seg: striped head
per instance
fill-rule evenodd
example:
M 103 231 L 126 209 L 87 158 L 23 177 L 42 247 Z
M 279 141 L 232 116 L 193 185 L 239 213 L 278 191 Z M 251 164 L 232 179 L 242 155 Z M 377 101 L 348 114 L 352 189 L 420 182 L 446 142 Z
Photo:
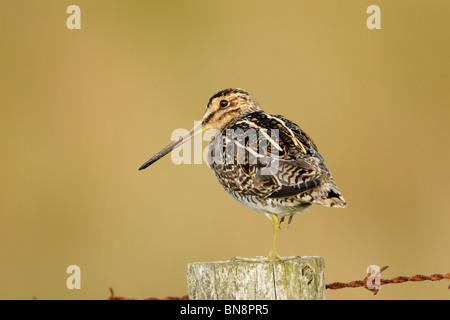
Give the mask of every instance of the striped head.
M 242 89 L 234 88 L 229 88 L 221 91 L 213 95 L 209 100 L 204 114 L 202 118 L 202 126 L 206 129 L 215 129 L 222 130 L 235 119 L 241 116 L 254 112 L 262 110 L 257 102 L 249 93 Z

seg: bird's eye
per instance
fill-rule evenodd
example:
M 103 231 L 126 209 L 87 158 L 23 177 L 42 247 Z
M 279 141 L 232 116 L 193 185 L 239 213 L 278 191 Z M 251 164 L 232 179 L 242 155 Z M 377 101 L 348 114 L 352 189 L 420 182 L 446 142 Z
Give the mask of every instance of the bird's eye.
M 221 100 L 220 103 L 220 107 L 226 107 L 228 105 L 228 101 L 226 100 Z

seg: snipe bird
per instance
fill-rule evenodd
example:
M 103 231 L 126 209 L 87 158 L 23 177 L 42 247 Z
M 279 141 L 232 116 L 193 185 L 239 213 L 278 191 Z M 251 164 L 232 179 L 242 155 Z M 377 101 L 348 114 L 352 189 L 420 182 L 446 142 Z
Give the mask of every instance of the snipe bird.
M 273 115 L 265 113 L 254 98 L 243 89 L 230 88 L 216 93 L 209 100 L 200 123 L 193 128 L 183 137 L 167 146 L 141 166 L 139 170 L 146 168 L 198 134 L 210 129 L 214 129 L 221 134 L 214 137 L 208 146 L 208 154 L 214 154 L 218 151 L 224 151 L 220 161 L 207 161 L 210 167 L 223 187 L 233 198 L 252 209 L 265 214 L 273 222 L 273 236 L 271 249 L 267 257 L 258 260 L 265 261 L 276 261 L 283 259 L 277 253 L 276 245 L 280 223 L 287 217 L 291 220 L 294 215 L 303 211 L 312 204 L 318 204 L 330 207 L 345 207 L 346 203 L 334 181 L 315 143 L 299 126 L 280 115 Z M 238 145 L 245 151 L 244 156 L 235 149 Z M 247 134 L 250 129 L 254 134 Z

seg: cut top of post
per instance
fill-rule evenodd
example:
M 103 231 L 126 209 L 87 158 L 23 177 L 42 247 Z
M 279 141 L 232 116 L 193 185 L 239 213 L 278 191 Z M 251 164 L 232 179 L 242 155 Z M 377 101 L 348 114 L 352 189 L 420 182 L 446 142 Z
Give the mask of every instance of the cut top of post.
M 284 261 L 272 262 L 225 261 L 213 262 L 188 263 L 187 272 L 188 295 L 190 300 L 302 300 L 325 299 L 325 280 L 324 261 L 323 257 L 300 257 Z

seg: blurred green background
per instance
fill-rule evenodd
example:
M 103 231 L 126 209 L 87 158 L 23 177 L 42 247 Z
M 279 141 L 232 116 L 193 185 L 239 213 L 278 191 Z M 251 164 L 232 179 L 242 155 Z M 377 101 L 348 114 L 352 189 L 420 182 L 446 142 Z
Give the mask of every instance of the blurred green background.
M 266 255 L 271 243 L 271 224 L 266 217 L 241 205 L 226 194 L 206 165 L 174 165 L 168 156 L 143 172 L 136 169 L 169 142 L 173 129 L 190 127 L 201 117 L 210 95 L 229 87 L 242 87 L 252 94 L 267 113 L 286 115 L 314 138 L 349 206 L 345 210 L 314 206 L 294 219 L 289 228 L 283 223 L 278 248 L 280 255 L 317 255 L 326 258 L 326 282 L 363 280 L 368 265 L 391 266 L 382 277 L 450 272 L 450 219 L 448 206 L 449 178 L 450 25 L 448 1 L 248 1 L 10 1 L 3 4 L 0 14 L 0 189 L 0 299 L 106 299 L 111 286 L 117 295 L 135 298 L 178 296 L 186 295 L 186 264 L 190 262 L 226 260 L 234 256 Z M 363 289 L 327 290 L 327 299 L 449 299 L 448 281 L 383 286 L 377 297 Z M 81 267 L 81 290 L 66 289 L 66 268 L 73 263 Z M 372 3 L 381 6 L 381 30 L 366 29 L 367 9 Z M 81 30 L 66 29 L 67 9 L 72 3 L 81 7 Z

